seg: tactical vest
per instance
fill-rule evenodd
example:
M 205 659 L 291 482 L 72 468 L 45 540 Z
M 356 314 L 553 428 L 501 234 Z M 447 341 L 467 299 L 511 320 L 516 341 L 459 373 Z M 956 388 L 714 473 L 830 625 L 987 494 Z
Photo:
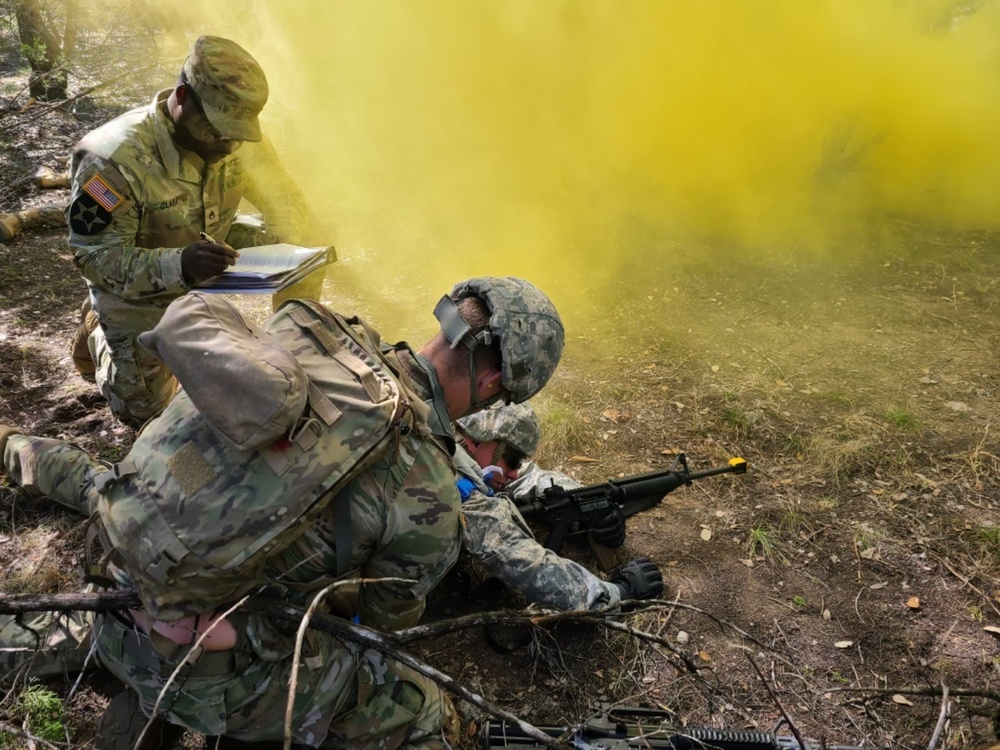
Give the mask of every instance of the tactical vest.
M 287 302 L 260 330 L 249 324 L 221 297 L 192 293 L 174 302 L 154 331 L 142 335 L 141 342 L 156 350 L 184 386 L 162 414 L 144 427 L 125 460 L 95 480 L 103 543 L 111 552 L 111 560 L 129 575 L 151 616 L 166 621 L 217 609 L 260 586 L 262 569 L 268 559 L 285 549 L 333 502 L 339 576 L 350 570 L 350 502 L 337 503 L 336 493 L 413 429 L 426 436 L 427 406 L 407 387 L 381 352 L 377 335 L 357 319 L 346 320 L 315 303 L 298 300 Z

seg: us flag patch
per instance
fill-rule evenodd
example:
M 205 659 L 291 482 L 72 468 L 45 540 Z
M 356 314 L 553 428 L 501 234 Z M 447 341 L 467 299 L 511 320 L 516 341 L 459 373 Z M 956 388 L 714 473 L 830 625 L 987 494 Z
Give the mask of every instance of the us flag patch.
M 101 206 L 109 212 L 113 212 L 115 208 L 121 204 L 124 200 L 123 196 L 116 192 L 100 174 L 94 174 L 82 187 L 83 191 L 89 195 Z

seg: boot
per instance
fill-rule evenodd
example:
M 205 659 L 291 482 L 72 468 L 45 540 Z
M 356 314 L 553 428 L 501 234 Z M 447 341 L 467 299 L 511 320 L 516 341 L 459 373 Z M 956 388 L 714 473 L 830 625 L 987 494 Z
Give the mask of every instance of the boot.
M 84 379 L 94 381 L 96 370 L 96 365 L 91 355 L 88 342 L 90 333 L 95 329 L 98 324 L 97 316 L 92 310 L 90 300 L 86 299 L 82 306 L 80 314 L 80 322 L 74 336 L 71 348 L 72 359 L 77 370 Z
M 10 436 L 16 434 L 22 434 L 21 431 L 14 427 L 4 424 L 0 424 L 0 468 L 2 468 L 2 463 L 5 446 Z
M 70 188 L 69 172 L 56 172 L 47 166 L 42 166 L 37 171 L 34 177 L 34 182 L 35 186 L 43 189 L 62 188 Z
M 140 736 L 149 721 L 142 712 L 137 694 L 129 690 L 118 695 L 109 702 L 98 723 L 94 746 L 96 750 L 183 750 L 184 745 L 180 742 L 186 730 L 181 726 L 170 724 L 161 717 L 154 718 L 141 743 L 137 744 Z
M 65 206 L 57 205 L 51 205 L 32 208 L 17 212 L 0 214 L 0 242 L 7 242 L 20 234 L 23 230 L 42 227 L 58 227 L 66 225 L 65 214 Z

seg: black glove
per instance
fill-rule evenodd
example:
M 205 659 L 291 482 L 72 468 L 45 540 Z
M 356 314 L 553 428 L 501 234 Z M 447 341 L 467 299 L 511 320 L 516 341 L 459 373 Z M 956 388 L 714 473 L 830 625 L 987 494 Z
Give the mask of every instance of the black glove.
M 622 592 L 622 600 L 635 599 L 650 599 L 658 597 L 663 591 L 663 584 L 662 575 L 657 565 L 647 558 L 637 558 L 626 563 L 613 573 L 610 579 Z
M 605 516 L 597 520 L 593 525 L 590 532 L 594 541 L 602 545 L 612 548 L 620 547 L 625 542 L 625 518 L 618 504 L 612 504 Z

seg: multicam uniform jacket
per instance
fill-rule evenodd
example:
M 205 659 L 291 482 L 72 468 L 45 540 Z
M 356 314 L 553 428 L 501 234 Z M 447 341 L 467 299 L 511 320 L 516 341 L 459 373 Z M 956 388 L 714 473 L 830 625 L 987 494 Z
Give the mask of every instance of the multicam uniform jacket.
M 602 580 L 578 563 L 564 558 L 545 548 L 535 539 L 512 500 L 506 494 L 519 498 L 528 497 L 554 483 L 569 489 L 581 486 L 567 475 L 539 469 L 535 463 L 526 464 L 518 479 L 507 485 L 503 494 L 488 496 L 489 491 L 483 483 L 480 467 L 460 445 L 455 458 L 459 473 L 473 481 L 478 487 L 462 505 L 462 551 L 483 566 L 488 573 L 521 594 L 530 602 L 565 610 L 585 610 L 617 605 L 621 599 L 620 589 L 616 585 Z
M 424 597 L 453 564 L 459 553 L 459 499 L 451 454 L 453 441 L 441 390 L 429 366 L 421 366 L 419 357 L 405 350 L 397 355 L 409 363 L 415 393 L 430 406 L 430 437 L 421 438 L 415 429 L 402 439 L 397 449 L 359 475 L 342 492 L 349 494 L 352 537 L 352 577 L 408 579 L 406 583 L 373 580 L 361 586 L 358 611 L 363 624 L 390 629 L 416 624 L 424 609 Z M 453 730 L 456 718 L 449 701 L 432 682 L 392 659 L 321 632 L 311 631 L 302 653 L 292 724 L 295 741 L 306 745 L 389 750 L 399 746 L 440 750 L 440 738 Z M 208 735 L 225 735 L 249 741 L 276 740 L 283 736 L 285 705 L 293 664 L 296 631 L 263 617 L 236 614 L 230 618 L 239 633 L 235 649 L 205 654 L 171 684 L 162 703 L 173 721 Z M 92 479 L 107 470 L 81 450 L 62 441 L 13 434 L 5 449 L 4 464 L 12 479 L 78 511 L 91 513 L 99 501 Z M 168 655 L 144 633 L 112 616 L 97 617 L 97 646 L 103 664 L 139 694 L 145 709 L 149 712 L 188 648 Z M 335 531 L 329 518 L 323 518 L 271 562 L 263 582 L 295 602 L 305 600 L 300 587 L 312 591 L 334 578 L 337 567 Z
M 156 358 L 136 345 L 135 336 L 154 327 L 168 304 L 190 288 L 181 271 L 181 250 L 199 240 L 200 231 L 238 247 L 267 242 L 294 241 L 306 214 L 302 197 L 268 142 L 243 143 L 237 152 L 211 165 L 178 148 L 172 136 L 173 124 L 165 108 L 171 89 L 159 92 L 150 105 L 127 113 L 87 134 L 75 147 L 71 165 L 71 195 L 67 216 L 74 261 L 86 281 L 100 326 L 91 339 L 91 351 L 97 365 L 97 383 L 116 414 L 143 420 L 154 414 L 170 399 L 176 385 L 170 373 Z M 262 212 L 267 222 L 268 237 L 256 236 L 234 220 L 244 197 Z

